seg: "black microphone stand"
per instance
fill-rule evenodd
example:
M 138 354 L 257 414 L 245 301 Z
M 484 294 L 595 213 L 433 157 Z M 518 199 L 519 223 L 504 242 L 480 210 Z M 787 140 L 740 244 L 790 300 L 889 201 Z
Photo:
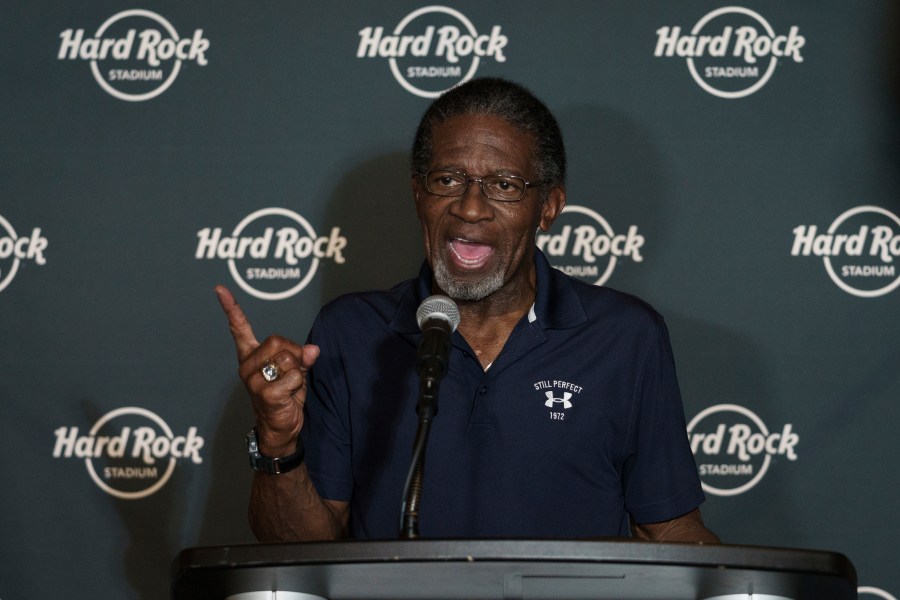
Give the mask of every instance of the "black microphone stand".
M 432 329 L 423 332 L 418 369 L 420 380 L 418 400 L 416 410 L 418 417 L 418 425 L 413 448 L 411 465 L 405 482 L 401 515 L 400 534 L 401 539 L 415 539 L 419 537 L 418 525 L 419 507 L 423 488 L 424 466 L 427 441 L 431 425 L 436 414 L 439 385 L 447 370 L 446 358 L 449 354 L 449 334 L 452 330 L 449 324 L 443 321 L 432 322 Z
M 414 539 L 419 537 L 418 524 L 419 505 L 423 488 L 424 464 L 428 437 L 433 418 L 437 411 L 438 380 L 430 378 L 423 378 L 420 385 L 419 400 L 416 408 L 419 420 L 413 448 L 413 454 L 410 469 L 406 479 L 400 536 L 404 539 Z

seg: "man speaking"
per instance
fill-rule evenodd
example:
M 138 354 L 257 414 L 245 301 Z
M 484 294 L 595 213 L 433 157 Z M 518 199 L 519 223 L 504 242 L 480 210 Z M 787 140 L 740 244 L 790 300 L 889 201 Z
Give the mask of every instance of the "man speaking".
M 429 106 L 417 130 L 411 154 L 411 189 L 424 240 L 425 261 L 418 276 L 386 291 L 346 295 L 323 307 L 304 346 L 276 335 L 258 343 L 244 314 L 226 288 L 216 288 L 235 340 L 243 380 L 252 398 L 257 424 L 249 437 L 254 476 L 250 510 L 251 527 L 261 541 L 329 540 L 344 537 L 388 540 L 398 536 L 400 508 L 417 426 L 417 351 L 422 335 L 415 317 L 419 304 L 434 293 L 449 296 L 458 306 L 460 322 L 450 337 L 451 346 L 438 409 L 429 438 L 425 482 L 418 518 L 422 538 L 590 538 L 632 535 L 643 540 L 717 542 L 717 537 L 704 526 L 698 510 L 704 498 L 689 445 L 668 335 L 662 318 L 642 300 L 608 289 L 584 284 L 553 269 L 535 245 L 537 230 L 548 231 L 565 204 L 565 149 L 557 122 L 546 106 L 521 86 L 499 79 L 475 79 L 446 92 Z

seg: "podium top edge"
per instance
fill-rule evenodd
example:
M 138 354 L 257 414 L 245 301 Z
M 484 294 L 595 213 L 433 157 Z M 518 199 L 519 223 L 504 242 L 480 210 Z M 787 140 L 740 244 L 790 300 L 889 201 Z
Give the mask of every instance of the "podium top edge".
M 624 539 L 588 541 L 556 540 L 429 540 L 357 541 L 251 544 L 188 548 L 179 553 L 173 564 L 173 573 L 184 573 L 188 571 L 314 564 L 340 563 L 467 562 L 578 562 L 620 564 L 690 565 L 699 567 L 750 568 L 787 573 L 803 573 L 832 575 L 856 582 L 856 573 L 852 562 L 843 554 L 829 551 L 757 546 L 643 542 Z

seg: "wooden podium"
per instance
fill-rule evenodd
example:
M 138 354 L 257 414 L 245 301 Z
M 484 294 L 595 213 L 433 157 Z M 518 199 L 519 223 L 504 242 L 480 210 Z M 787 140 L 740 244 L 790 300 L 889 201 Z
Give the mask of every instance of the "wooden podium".
M 820 551 L 725 545 L 668 544 L 627 541 L 505 541 L 465 540 L 443 541 L 419 540 L 411 541 L 347 542 L 251 545 L 193 548 L 182 551 L 173 563 L 172 600 L 464 600 L 856 600 L 856 574 L 852 563 L 842 554 Z

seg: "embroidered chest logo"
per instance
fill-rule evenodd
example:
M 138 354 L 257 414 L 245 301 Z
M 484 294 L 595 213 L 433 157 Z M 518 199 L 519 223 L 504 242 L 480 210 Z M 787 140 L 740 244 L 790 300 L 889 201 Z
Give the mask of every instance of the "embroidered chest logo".
M 570 400 L 573 395 L 571 392 L 564 392 L 562 398 L 555 398 L 552 391 L 547 391 L 545 392 L 547 399 L 544 405 L 553 409 L 555 403 L 561 403 L 563 408 L 567 409 L 572 407 L 572 404 Z
M 542 399 L 544 407 L 550 408 L 549 415 L 550 420 L 559 421 L 565 420 L 566 414 L 566 410 L 573 408 L 573 399 L 577 400 L 577 395 L 581 393 L 583 387 L 567 381 L 557 380 L 541 380 L 534 382 L 533 386 L 536 391 L 544 393 Z

